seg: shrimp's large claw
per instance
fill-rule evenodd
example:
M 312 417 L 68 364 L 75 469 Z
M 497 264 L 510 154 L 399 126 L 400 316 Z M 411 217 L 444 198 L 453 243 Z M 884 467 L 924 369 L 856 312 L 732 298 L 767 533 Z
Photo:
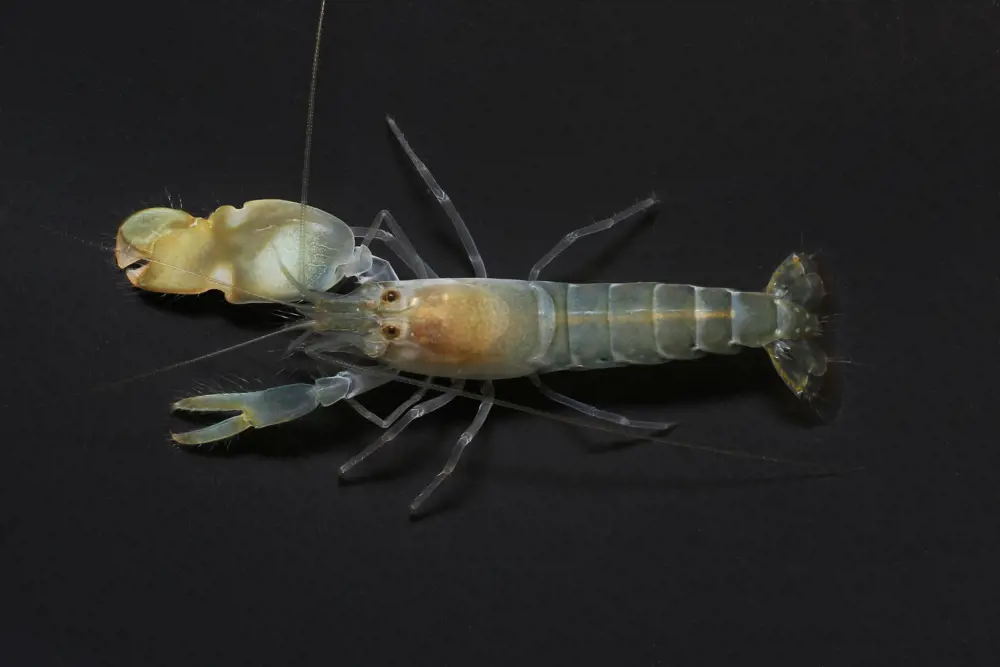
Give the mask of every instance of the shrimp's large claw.
M 211 223 L 207 220 L 194 217 L 184 211 L 166 208 L 150 208 L 131 215 L 120 227 L 116 238 L 115 255 L 118 267 L 124 269 L 129 280 L 136 287 L 152 291 L 185 294 L 201 293 L 207 289 L 202 271 L 204 249 L 212 246 Z
M 285 301 L 298 297 L 302 287 L 318 291 L 328 290 L 350 272 L 355 259 L 353 231 L 342 220 L 321 210 L 285 200 L 253 200 L 238 209 L 228 205 L 220 207 L 207 218 L 198 218 L 177 209 L 152 208 L 137 212 L 124 221 L 118 231 L 115 250 L 116 262 L 134 286 L 148 291 L 178 294 L 196 294 L 215 289 L 222 291 L 230 303 Z

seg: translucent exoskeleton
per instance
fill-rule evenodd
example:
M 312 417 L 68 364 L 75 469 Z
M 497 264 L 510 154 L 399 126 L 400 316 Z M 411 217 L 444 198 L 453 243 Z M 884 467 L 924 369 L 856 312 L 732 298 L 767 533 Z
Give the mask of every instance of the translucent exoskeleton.
M 671 428 L 670 422 L 635 421 L 555 392 L 540 380 L 543 373 L 695 359 L 706 354 L 733 354 L 745 347 L 764 347 L 785 384 L 799 397 L 816 397 L 828 360 L 818 341 L 822 329 L 815 309 L 824 297 L 824 286 L 810 257 L 794 252 L 778 266 L 764 290 L 751 292 L 723 288 L 661 283 L 568 284 L 539 280 L 542 269 L 579 239 L 654 212 L 659 202 L 654 194 L 608 218 L 568 233 L 535 264 L 526 280 L 489 278 L 481 255 L 459 211 L 390 117 L 387 122 L 406 155 L 453 225 L 474 269 L 474 278 L 439 278 L 419 255 L 389 211 L 381 211 L 368 228 L 353 227 L 330 214 L 302 203 L 269 199 L 246 202 L 240 209 L 224 205 L 204 219 L 170 208 L 147 209 L 130 216 L 119 228 L 115 255 L 134 287 L 182 295 L 220 289 L 230 303 L 277 302 L 296 308 L 302 319 L 288 328 L 300 331 L 294 348 L 342 370 L 313 382 L 283 385 L 260 391 L 198 395 L 176 401 L 175 410 L 204 413 L 237 412 L 211 425 L 171 436 L 180 445 L 195 446 L 296 419 L 319 407 L 344 402 L 385 432 L 339 469 L 344 476 L 402 432 L 412 422 L 443 407 L 459 395 L 469 396 L 467 381 L 481 382 L 476 417 L 454 444 L 445 466 L 409 506 L 415 513 L 451 473 L 496 404 L 492 381 L 528 376 L 544 395 L 595 420 L 649 435 Z M 401 377 L 402 372 L 424 376 L 415 393 L 383 419 L 357 401 L 365 393 Z M 377 238 L 418 276 L 412 280 L 400 280 L 390 262 L 372 254 L 368 245 Z M 357 287 L 345 294 L 329 291 L 347 279 L 357 280 Z M 432 385 L 440 394 L 427 399 L 433 378 L 448 378 L 451 386 Z

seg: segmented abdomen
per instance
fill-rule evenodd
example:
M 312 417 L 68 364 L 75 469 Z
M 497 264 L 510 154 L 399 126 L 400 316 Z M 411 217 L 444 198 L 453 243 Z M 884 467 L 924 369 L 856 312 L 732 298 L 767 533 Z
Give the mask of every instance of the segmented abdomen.
M 776 339 L 780 323 L 779 306 L 775 298 L 763 293 L 675 284 L 651 283 L 571 284 L 538 281 L 538 285 L 552 297 L 555 313 L 555 334 L 545 357 L 545 371 L 609 367 L 628 364 L 657 364 L 672 360 L 698 358 L 706 353 L 734 354 L 742 347 L 758 347 Z

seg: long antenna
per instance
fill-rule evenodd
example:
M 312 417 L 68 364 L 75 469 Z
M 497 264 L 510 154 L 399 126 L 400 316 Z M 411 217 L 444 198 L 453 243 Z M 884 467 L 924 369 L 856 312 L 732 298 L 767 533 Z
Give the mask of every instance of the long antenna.
M 305 283 L 306 250 L 306 240 L 305 231 L 307 202 L 311 163 L 311 154 L 315 106 L 320 49 L 324 22 L 326 0 L 321 0 L 313 54 L 309 93 L 307 108 L 300 202 L 301 208 L 299 227 L 300 246 L 299 251 L 299 279 L 301 283 Z
M 93 393 L 100 392 L 115 388 L 165 372 L 196 363 L 251 345 L 263 340 L 274 337 L 292 330 L 305 328 L 311 325 L 310 321 L 287 326 L 265 334 L 195 357 L 182 360 L 169 365 L 160 367 L 132 376 L 93 387 L 87 390 L 87 393 Z

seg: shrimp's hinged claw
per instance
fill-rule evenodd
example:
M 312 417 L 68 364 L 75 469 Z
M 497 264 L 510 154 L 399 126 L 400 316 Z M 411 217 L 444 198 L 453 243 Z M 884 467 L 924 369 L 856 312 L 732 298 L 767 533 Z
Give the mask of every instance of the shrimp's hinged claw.
M 347 397 L 352 391 L 352 378 L 348 373 L 319 379 L 314 384 L 291 384 L 254 392 L 209 394 L 182 399 L 172 404 L 172 410 L 202 413 L 225 412 L 239 412 L 233 416 L 206 427 L 191 431 L 171 434 L 172 440 L 181 445 L 200 445 L 231 437 L 251 428 L 261 428 L 293 420 L 303 416 L 320 406 L 329 406 Z
M 201 276 L 180 269 L 185 264 L 199 264 L 184 258 L 185 253 L 206 245 L 208 241 L 205 233 L 210 231 L 201 219 L 197 219 L 184 211 L 167 208 L 149 208 L 131 215 L 120 227 L 116 236 L 115 255 L 117 266 L 125 271 L 128 278 L 134 286 L 157 291 L 156 287 L 169 282 L 175 293 L 196 293 L 191 290 L 202 283 Z M 174 264 L 170 260 L 181 260 L 177 269 L 168 268 L 166 264 Z M 169 281 L 163 278 L 169 274 Z
M 220 290 L 230 303 L 283 302 L 297 298 L 301 292 L 285 276 L 282 267 L 293 267 L 298 283 L 316 291 L 326 291 L 352 271 L 365 267 L 366 258 L 355 253 L 353 232 L 345 222 L 326 212 L 291 201 L 270 199 L 249 201 L 240 208 L 224 205 L 205 218 L 195 217 L 183 211 L 167 208 L 152 208 L 137 212 L 124 221 L 118 230 L 115 252 L 117 264 L 135 287 L 154 292 L 178 294 L 197 294 L 211 290 Z

